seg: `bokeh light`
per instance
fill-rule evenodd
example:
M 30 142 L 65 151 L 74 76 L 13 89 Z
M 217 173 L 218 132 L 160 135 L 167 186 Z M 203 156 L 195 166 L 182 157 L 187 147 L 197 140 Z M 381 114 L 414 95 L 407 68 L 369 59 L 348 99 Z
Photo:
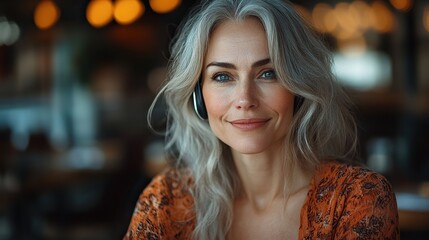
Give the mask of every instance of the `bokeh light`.
M 92 26 L 97 27 L 101 27 L 106 25 L 113 20 L 113 4 L 111 0 L 93 0 L 88 4 L 87 8 L 86 15 L 88 21 Z
M 13 21 L 9 21 L 4 17 L 0 17 L 0 46 L 5 45 L 11 45 L 15 43 L 18 39 L 20 35 L 20 29 L 18 25 L 14 22 Z
M 178 7 L 180 5 L 181 1 L 182 0 L 150 0 L 149 2 L 150 6 L 154 12 L 162 14 L 168 13 L 172 11 Z
M 341 28 L 341 35 L 347 38 L 351 37 L 356 36 L 358 30 L 359 22 L 360 21 L 359 16 L 349 4 L 344 2 L 341 2 L 335 5 L 335 12 L 336 20 L 338 24 Z
M 138 0 L 116 0 L 114 7 L 114 17 L 117 22 L 124 25 L 129 24 L 137 20 L 144 13 L 145 9 L 143 3 Z
M 362 1 L 353 1 L 350 6 L 355 15 L 356 13 L 359 19 L 359 29 L 363 31 L 367 31 L 370 27 L 374 25 L 375 19 L 374 11 L 372 9 L 366 2 Z
M 312 16 L 313 24 L 316 29 L 321 32 L 331 32 L 336 28 L 336 24 L 337 24 L 333 17 L 333 8 L 329 5 L 325 3 L 319 3 L 314 6 L 312 13 Z
M 372 3 L 372 8 L 374 12 L 375 20 L 373 27 L 376 31 L 383 33 L 387 33 L 392 31 L 394 29 L 395 23 L 395 19 L 392 13 L 389 9 L 383 2 L 379 1 L 376 1 Z
M 413 1 L 411 0 L 390 0 L 390 2 L 392 5 L 392 6 L 401 11 L 405 12 L 411 9 L 413 4 Z
M 47 29 L 53 26 L 58 20 L 60 16 L 60 11 L 56 4 L 53 1 L 49 0 L 43 0 L 36 6 L 34 14 L 34 21 L 36 26 L 41 29 Z

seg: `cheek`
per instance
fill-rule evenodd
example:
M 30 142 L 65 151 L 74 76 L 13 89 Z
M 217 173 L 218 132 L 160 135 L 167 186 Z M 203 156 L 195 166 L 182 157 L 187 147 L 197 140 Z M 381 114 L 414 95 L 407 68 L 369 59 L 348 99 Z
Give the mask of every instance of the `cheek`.
M 271 92 L 270 102 L 269 104 L 273 109 L 274 110 L 285 117 L 290 117 L 293 115 L 294 99 L 294 95 L 292 94 L 288 91 L 284 89 L 279 89 L 279 90 Z
M 209 93 L 205 93 L 203 92 L 204 99 L 206 107 L 209 117 L 214 117 L 216 118 L 221 116 L 225 113 L 226 105 L 227 107 L 226 100 L 227 100 L 225 94 L 215 93 L 211 92 Z

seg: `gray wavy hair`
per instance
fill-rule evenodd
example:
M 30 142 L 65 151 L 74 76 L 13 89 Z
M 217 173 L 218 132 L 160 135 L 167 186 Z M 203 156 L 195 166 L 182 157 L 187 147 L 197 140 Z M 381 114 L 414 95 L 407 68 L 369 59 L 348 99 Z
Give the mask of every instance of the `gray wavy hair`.
M 230 148 L 223 143 L 213 134 L 207 121 L 200 120 L 193 110 L 191 95 L 201 76 L 204 58 L 211 32 L 221 22 L 230 20 L 239 21 L 249 17 L 256 17 L 265 27 L 270 57 L 279 80 L 291 92 L 305 99 L 301 107 L 295 114 L 287 136 L 284 140 L 284 168 L 289 169 L 296 164 L 304 169 L 313 169 L 322 161 L 330 159 L 342 160 L 351 158 L 355 151 L 357 141 L 356 132 L 356 125 L 349 109 L 350 102 L 331 72 L 331 54 L 320 39 L 289 2 L 282 0 L 218 0 L 203 2 L 191 12 L 188 19 L 180 26 L 178 34 L 173 42 L 168 69 L 167 80 L 156 97 L 148 116 L 150 120 L 154 104 L 163 97 L 167 105 L 167 115 L 166 148 L 175 153 L 175 167 L 185 167 L 190 170 L 195 183 L 191 190 L 195 200 L 196 226 L 194 233 L 194 239 L 224 239 L 232 223 L 233 204 L 236 193 L 240 192 L 240 184 L 231 156 Z M 285 183 L 293 179 L 293 171 L 285 176 Z

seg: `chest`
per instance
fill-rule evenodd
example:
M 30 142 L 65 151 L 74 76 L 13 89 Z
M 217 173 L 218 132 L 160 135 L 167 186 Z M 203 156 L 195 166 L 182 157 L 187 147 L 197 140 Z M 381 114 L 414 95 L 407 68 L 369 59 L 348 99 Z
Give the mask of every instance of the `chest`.
M 300 219 L 302 206 L 304 205 L 305 199 L 305 193 L 303 197 L 292 199 L 290 199 L 285 206 L 284 201 L 276 201 L 267 209 L 260 211 L 255 211 L 251 204 L 241 203 L 236 203 L 234 206 L 234 216 L 231 229 L 228 235 L 228 239 L 244 239 L 248 240 L 257 239 L 297 239 L 300 226 Z
M 246 217 L 235 217 L 231 230 L 228 235 L 228 239 L 244 239 L 248 240 L 257 239 L 297 239 L 299 228 L 299 222 L 286 216 L 268 216 L 270 217 L 252 216 Z

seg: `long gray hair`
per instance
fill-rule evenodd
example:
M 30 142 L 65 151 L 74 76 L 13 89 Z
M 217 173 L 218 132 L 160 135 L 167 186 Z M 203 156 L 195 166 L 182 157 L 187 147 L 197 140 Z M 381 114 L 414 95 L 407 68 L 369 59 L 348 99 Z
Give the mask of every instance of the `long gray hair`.
M 168 106 L 168 121 L 166 133 L 166 147 L 176 154 L 175 159 L 176 167 L 185 167 L 190 169 L 194 182 L 192 191 L 195 201 L 196 225 L 194 232 L 194 239 L 224 239 L 231 226 L 233 217 L 233 204 L 236 192 L 240 192 L 240 183 L 231 156 L 230 148 L 220 141 L 213 133 L 207 121 L 199 119 L 193 109 L 191 95 L 201 76 L 203 62 L 211 32 L 219 23 L 229 20 L 239 21 L 249 17 L 256 17 L 265 27 L 270 57 L 279 80 L 292 93 L 305 99 L 301 107 L 296 113 L 284 142 L 284 168 L 289 169 L 296 165 L 304 169 L 313 169 L 322 161 L 329 159 L 348 159 L 354 152 L 356 145 L 356 126 L 349 109 L 349 100 L 343 91 L 337 84 L 331 72 L 331 62 L 330 53 L 318 37 L 296 11 L 291 3 L 281 0 L 217 0 L 201 3 L 181 26 L 172 46 L 168 70 L 167 80 L 156 98 L 148 115 L 149 119 L 154 105 L 163 96 Z M 285 176 L 285 183 L 293 179 L 293 171 Z

